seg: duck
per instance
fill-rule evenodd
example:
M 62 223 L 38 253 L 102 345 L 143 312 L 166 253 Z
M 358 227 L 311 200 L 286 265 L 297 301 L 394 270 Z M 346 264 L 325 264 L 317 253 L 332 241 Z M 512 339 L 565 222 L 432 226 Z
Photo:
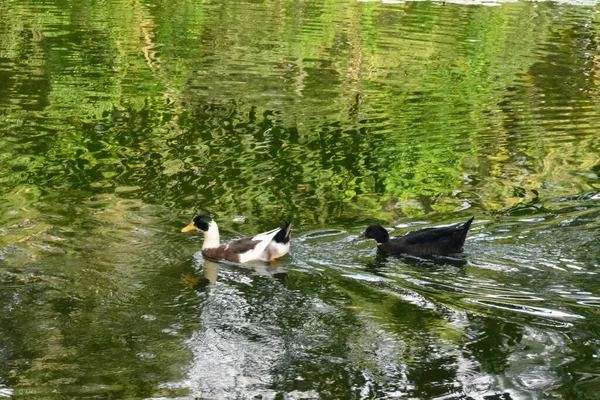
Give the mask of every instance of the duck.
M 376 239 L 378 249 L 390 255 L 398 255 L 402 254 L 416 256 L 443 255 L 443 256 L 461 252 L 469 229 L 475 217 L 471 217 L 468 221 L 444 227 L 426 228 L 410 232 L 401 237 L 390 238 L 387 230 L 380 225 L 374 225 L 367 227 L 363 234 L 364 238 Z
M 202 247 L 202 252 L 205 257 L 216 260 L 221 259 L 234 262 L 242 263 L 257 260 L 272 262 L 288 253 L 290 248 L 290 244 L 292 223 L 285 221 L 284 225 L 269 231 L 258 234 L 251 238 L 244 238 L 233 241 L 227 244 L 221 244 L 218 225 L 210 215 L 204 214 L 200 215 L 196 215 L 188 225 L 181 230 L 181 232 L 202 231 L 204 235 L 204 239 Z

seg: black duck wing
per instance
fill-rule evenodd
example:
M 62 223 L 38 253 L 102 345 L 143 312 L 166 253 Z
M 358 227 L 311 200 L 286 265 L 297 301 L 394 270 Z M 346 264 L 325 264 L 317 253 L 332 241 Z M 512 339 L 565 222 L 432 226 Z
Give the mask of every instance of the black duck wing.
M 290 239 L 290 235 L 292 226 L 292 223 L 287 221 L 283 221 L 285 222 L 284 224 L 279 230 L 272 240 L 278 243 L 288 243 Z
M 405 244 L 409 245 L 421 243 L 426 243 L 444 241 L 450 239 L 458 240 L 463 242 L 474 218 L 473 217 L 464 223 L 455 224 L 447 227 L 431 228 L 426 228 L 411 232 L 398 239 L 403 241 Z
M 469 228 L 473 218 L 467 222 L 439 228 L 427 228 L 412 232 L 402 237 L 391 240 L 387 246 L 389 252 L 396 253 L 405 253 L 419 256 L 430 255 L 445 255 L 461 252 Z
M 396 239 L 401 240 L 408 245 L 422 243 L 436 242 L 445 238 L 454 236 L 457 232 L 456 227 L 454 226 L 448 226 L 450 227 L 434 228 L 427 228 L 411 232 L 402 237 Z

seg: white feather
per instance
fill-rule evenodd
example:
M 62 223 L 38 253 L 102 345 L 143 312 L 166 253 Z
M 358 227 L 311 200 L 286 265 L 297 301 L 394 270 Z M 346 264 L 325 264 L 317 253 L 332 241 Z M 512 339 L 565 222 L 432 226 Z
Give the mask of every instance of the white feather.
M 269 256 L 265 251 L 275 236 L 281 228 L 277 228 L 271 231 L 259 234 L 253 237 L 253 240 L 260 240 L 260 242 L 252 249 L 244 253 L 239 254 L 240 262 L 244 263 L 248 261 L 258 259 L 264 261 L 269 261 Z
M 202 250 L 213 248 L 218 248 L 220 245 L 220 238 L 218 226 L 214 220 L 209 223 L 209 228 L 204 234 L 204 239 L 203 243 Z
M 270 237 L 269 241 L 270 240 L 272 240 L 275 235 L 283 228 L 279 227 L 274 229 L 273 230 L 261 233 L 258 234 L 253 237 L 252 240 L 263 240 L 268 237 Z
M 290 246 L 290 240 L 286 243 L 280 243 L 273 241 L 271 241 L 268 246 L 266 250 L 268 254 L 269 254 L 271 258 L 277 258 L 281 257 L 289 252 Z

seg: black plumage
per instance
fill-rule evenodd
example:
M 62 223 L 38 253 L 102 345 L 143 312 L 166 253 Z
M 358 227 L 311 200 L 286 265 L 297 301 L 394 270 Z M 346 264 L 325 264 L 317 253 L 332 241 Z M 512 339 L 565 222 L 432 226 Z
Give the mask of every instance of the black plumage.
M 369 226 L 364 233 L 364 237 L 375 239 L 378 244 L 378 248 L 384 252 L 389 254 L 396 255 L 405 254 L 417 256 L 440 255 L 446 255 L 461 252 L 469 229 L 474 217 L 465 222 L 445 227 L 419 229 L 409 233 L 404 236 L 396 238 L 390 238 L 388 233 L 382 226 L 378 225 Z
M 292 226 L 291 222 L 285 221 L 284 220 L 284 225 L 282 226 L 280 231 L 277 233 L 273 239 L 274 242 L 285 244 L 289 242 L 290 240 L 290 235 Z

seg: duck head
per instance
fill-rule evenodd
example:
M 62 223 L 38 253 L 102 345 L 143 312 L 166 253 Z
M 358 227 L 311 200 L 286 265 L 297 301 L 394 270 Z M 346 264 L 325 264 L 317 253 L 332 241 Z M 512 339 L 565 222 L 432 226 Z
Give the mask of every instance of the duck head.
M 205 214 L 201 215 L 198 215 L 193 218 L 192 222 L 182 229 L 181 232 L 188 232 L 194 230 L 200 230 L 206 232 L 209 230 L 210 226 L 214 222 L 211 216 Z
M 379 225 L 374 225 L 367 227 L 363 235 L 366 238 L 370 238 L 376 240 L 378 244 L 385 243 L 389 241 L 389 235 L 386 229 Z
M 206 214 L 201 214 L 203 215 L 198 215 L 193 218 L 192 222 L 182 229 L 181 228 L 181 232 L 187 232 L 195 230 L 204 232 L 204 241 L 202 249 L 215 248 L 220 246 L 220 240 L 218 227 L 216 223 L 211 216 Z

